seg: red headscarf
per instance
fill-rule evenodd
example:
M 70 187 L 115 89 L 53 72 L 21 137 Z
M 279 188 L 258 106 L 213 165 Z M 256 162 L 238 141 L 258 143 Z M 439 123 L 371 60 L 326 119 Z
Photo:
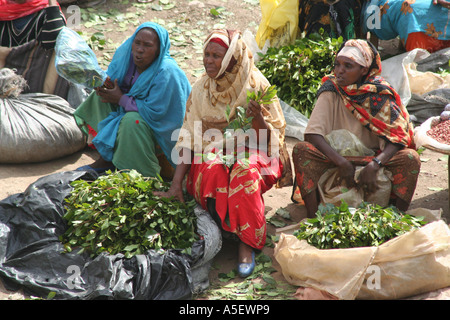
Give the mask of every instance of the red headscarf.
M 48 7 L 48 0 L 30 0 L 22 4 L 16 3 L 10 0 L 0 0 L 0 21 L 9 21 L 13 20 L 32 14 L 41 10 L 44 8 Z

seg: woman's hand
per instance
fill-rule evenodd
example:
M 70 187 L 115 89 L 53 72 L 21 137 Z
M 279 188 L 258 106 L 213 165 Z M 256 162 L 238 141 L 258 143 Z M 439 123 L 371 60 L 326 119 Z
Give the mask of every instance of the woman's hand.
M 246 111 L 246 116 L 249 117 L 253 117 L 253 119 L 263 118 L 262 115 L 262 108 L 260 104 L 253 100 L 250 100 L 248 107 Z
M 380 168 L 379 164 L 371 160 L 361 171 L 358 181 L 358 187 L 362 188 L 370 194 L 376 192 L 378 188 L 377 180 L 377 173 Z M 381 164 L 387 164 L 390 160 L 399 150 L 403 149 L 403 146 L 389 142 L 387 142 L 384 149 L 381 153 L 377 155 L 377 158 Z
M 337 183 L 341 185 L 343 181 L 345 184 L 348 188 L 356 187 L 356 181 L 354 180 L 355 172 L 355 168 L 351 162 L 344 158 L 342 158 L 340 162 L 336 163 L 338 170 L 338 174 Z
M 186 174 L 189 170 L 193 159 L 193 151 L 183 148 L 179 154 L 179 159 L 184 159 L 188 160 L 187 162 L 181 161 L 181 163 L 177 164 L 170 188 L 167 192 L 153 192 L 154 195 L 168 198 L 173 197 L 181 202 L 185 202 L 183 193 L 182 188 L 182 183 Z
M 348 188 L 356 187 L 356 182 L 354 178 L 355 172 L 355 168 L 353 164 L 348 160 L 342 156 L 330 146 L 323 136 L 316 134 L 305 134 L 304 140 L 312 144 L 320 151 L 331 161 L 335 164 L 338 169 L 338 177 L 336 182 L 339 184 L 345 183 Z
M 369 194 L 373 194 L 374 193 L 378 190 L 377 177 L 377 173 L 379 169 L 379 165 L 372 161 L 366 165 L 360 172 L 360 174 L 358 178 L 358 188 L 362 188 L 363 190 Z
M 439 5 L 438 4 L 448 9 L 450 9 L 450 2 L 445 0 L 433 0 L 433 4 L 435 5 Z
M 175 199 L 181 201 L 179 202 L 185 203 L 184 198 L 181 185 L 180 185 L 173 183 L 172 182 L 171 186 L 167 192 L 157 191 L 156 191 L 152 193 L 156 196 L 168 198 L 174 197 Z
M 96 88 L 95 89 L 96 92 L 98 96 L 100 96 L 102 102 L 108 103 L 119 104 L 119 102 L 123 94 L 121 90 L 118 85 L 118 81 L 116 78 L 114 81 L 113 87 L 110 89 L 106 88 L 108 87 L 103 86 Z
M 246 110 L 246 117 L 253 117 L 252 122 L 252 127 L 256 132 L 258 146 L 263 141 L 266 145 L 269 141 L 270 137 L 270 130 L 263 116 L 262 112 L 262 108 L 260 104 L 253 100 L 250 100 L 248 106 Z M 261 140 L 262 136 L 259 135 L 264 132 L 266 135 L 263 140 Z

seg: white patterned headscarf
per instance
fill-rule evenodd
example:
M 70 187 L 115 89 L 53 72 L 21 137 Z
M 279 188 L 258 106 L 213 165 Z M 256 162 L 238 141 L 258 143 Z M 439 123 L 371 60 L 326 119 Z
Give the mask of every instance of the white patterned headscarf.
M 339 51 L 338 57 L 343 56 L 349 58 L 360 65 L 369 68 L 373 61 L 374 57 L 373 53 L 371 49 L 367 43 L 367 41 L 356 39 L 351 39 L 346 42 L 344 47 Z

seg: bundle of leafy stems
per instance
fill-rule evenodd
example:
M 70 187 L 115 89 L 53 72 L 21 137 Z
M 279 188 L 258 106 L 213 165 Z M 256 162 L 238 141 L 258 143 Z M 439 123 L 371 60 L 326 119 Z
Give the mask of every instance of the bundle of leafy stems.
M 127 258 L 153 250 L 179 249 L 185 253 L 189 253 L 193 243 L 199 238 L 196 232 L 195 200 L 185 195 L 187 200 L 185 203 L 176 200 L 154 196 L 152 191 L 167 191 L 170 185 L 158 178 L 146 178 L 133 169 L 128 171 L 108 171 L 102 176 L 93 181 L 77 180 L 70 184 L 73 188 L 69 196 L 65 200 L 65 207 L 66 211 L 64 218 L 67 223 L 67 228 L 64 234 L 60 236 L 60 240 L 63 244 L 66 252 L 77 249 L 79 253 L 86 252 L 95 257 L 103 252 L 113 255 L 122 254 Z
M 239 160 L 243 165 L 248 165 L 249 159 L 249 154 L 246 150 L 240 151 L 236 148 L 233 151 L 227 150 L 226 142 L 230 139 L 234 139 L 233 147 L 236 147 L 235 144 L 237 139 L 237 135 L 242 134 L 251 129 L 253 117 L 247 117 L 245 108 L 241 106 L 236 107 L 235 115 L 232 119 L 231 113 L 231 109 L 228 104 L 225 111 L 225 116 L 228 124 L 223 131 L 223 143 L 224 141 L 223 149 L 216 153 L 201 154 L 204 160 L 211 160 L 215 159 L 217 155 L 220 157 L 224 165 L 231 167 Z M 251 99 L 261 105 L 267 105 L 272 103 L 276 98 L 277 90 L 275 84 L 262 90 L 256 91 L 247 91 L 247 105 Z
M 336 39 L 329 36 L 322 28 L 319 32 L 312 34 L 307 37 L 303 35 L 297 39 L 291 44 L 278 47 L 269 47 L 266 53 L 258 53 L 260 60 L 256 63 L 259 69 L 269 81 L 272 84 L 277 86 L 278 93 L 277 94 L 280 99 L 309 118 L 314 106 L 317 92 L 322 83 L 321 81 L 324 76 L 332 73 L 334 66 L 334 58 L 343 41 L 342 37 Z
M 343 200 L 340 206 L 335 206 L 331 204 L 320 205 L 315 218 L 308 219 L 300 223 L 299 229 L 293 234 L 300 240 L 306 240 L 311 246 L 321 249 L 350 248 L 372 246 L 378 246 L 396 237 L 415 229 L 419 228 L 427 223 L 423 217 L 417 217 L 400 212 L 396 207 L 381 207 L 381 206 L 364 202 L 357 208 L 350 208 Z

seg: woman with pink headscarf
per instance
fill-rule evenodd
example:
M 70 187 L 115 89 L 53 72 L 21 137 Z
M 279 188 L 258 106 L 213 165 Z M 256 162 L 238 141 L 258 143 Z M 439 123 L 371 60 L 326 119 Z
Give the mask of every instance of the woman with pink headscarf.
M 65 19 L 56 0 L 0 0 L 0 45 L 6 47 L 16 47 L 36 39 L 45 49 L 53 49 L 60 30 L 65 26 Z
M 317 100 L 305 131 L 305 141 L 299 142 L 293 149 L 293 161 L 296 175 L 293 201 L 299 191 L 306 206 L 308 217 L 314 217 L 320 201 L 318 189 L 318 180 L 329 168 L 337 168 L 339 176 L 338 181 L 344 183 L 348 189 L 355 187 L 363 190 L 366 196 L 377 192 L 378 187 L 376 179 L 378 170 L 383 167 L 392 173 L 391 203 L 402 211 L 406 211 L 410 204 L 416 185 L 420 168 L 420 158 L 415 149 L 412 124 L 407 110 L 402 103 L 398 94 L 381 76 L 381 58 L 375 47 L 366 40 L 352 39 L 345 42 L 337 54 L 333 74 L 324 77 L 317 95 Z M 372 150 L 375 156 L 343 156 L 329 144 L 325 138 L 331 131 L 345 129 L 358 138 L 365 147 Z M 363 166 L 358 182 L 354 180 L 356 166 Z

